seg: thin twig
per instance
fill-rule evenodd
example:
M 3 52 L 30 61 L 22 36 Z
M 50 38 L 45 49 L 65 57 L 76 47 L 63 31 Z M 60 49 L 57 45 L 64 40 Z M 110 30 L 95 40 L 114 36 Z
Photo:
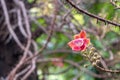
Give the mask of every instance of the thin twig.
M 20 48 L 24 49 L 23 45 L 22 45 L 14 31 L 13 32 L 12 25 L 11 26 L 10 21 L 7 9 L 6 4 L 4 0 L 0 0 L 1 2 L 2 7 L 3 5 L 3 11 L 5 15 L 5 19 L 7 26 L 8 29 L 15 41 L 20 47 Z
M 9 79 L 7 80 L 13 80 L 14 77 L 17 71 L 21 66 L 24 62 L 24 60 L 26 57 L 29 51 L 29 49 L 31 42 L 31 36 L 30 27 L 28 25 L 29 25 L 27 21 L 26 23 L 27 25 L 26 25 L 28 33 L 28 42 L 26 48 L 23 46 L 17 37 L 15 33 L 12 28 L 12 26 L 11 26 L 9 17 L 6 5 L 4 0 L 1 0 L 1 4 L 3 7 L 4 15 L 5 13 L 5 18 L 8 29 L 10 32 L 12 36 L 16 42 L 20 47 L 22 49 L 25 50 L 23 54 L 23 56 L 20 61 L 17 65 L 10 73 L 7 78 Z M 26 49 L 24 49 L 24 48 L 25 48 Z
M 120 6 L 116 5 L 115 1 L 114 0 L 110 0 L 110 2 L 115 8 L 116 9 L 120 9 Z
M 31 73 L 35 70 L 36 66 L 36 58 L 33 58 L 32 62 L 32 66 L 30 70 L 25 74 L 21 80 L 26 80 Z
M 27 11 L 23 2 L 19 0 L 14 0 L 15 3 L 21 8 L 24 18 L 25 22 L 26 30 L 29 36 L 27 37 L 31 38 L 31 33 L 30 26 L 27 14 Z
M 77 63 L 70 60 L 65 60 L 67 59 L 63 60 L 63 62 L 67 63 L 75 67 L 81 71 L 85 72 L 90 75 L 98 78 L 107 78 L 112 76 L 104 75 L 99 75 L 92 72 L 84 68 L 83 68 Z M 41 59 L 37 59 L 37 62 L 46 62 L 53 61 L 51 62 L 55 61 L 57 62 L 58 60 L 58 63 L 60 59 L 52 58 L 45 58 Z
M 23 70 L 17 74 L 16 75 L 14 79 L 16 80 L 22 75 L 26 73 L 31 67 L 31 65 L 30 65 Z
M 49 35 L 48 31 L 43 27 L 41 27 L 40 23 L 33 17 L 29 15 L 29 17 L 37 26 L 38 24 L 38 27 L 44 31 L 47 35 Z
M 18 26 L 21 32 L 25 38 L 27 38 L 27 34 L 25 30 L 24 29 L 22 22 L 22 19 L 21 12 L 18 8 L 17 12 L 18 18 Z
M 50 26 L 50 31 L 45 44 L 40 50 L 36 52 L 33 56 L 26 59 L 26 61 L 28 61 L 33 58 L 37 56 L 41 56 L 37 53 L 41 53 L 47 46 L 47 45 L 49 42 L 52 36 L 55 24 L 56 17 L 57 11 L 57 9 L 55 9 L 55 11 L 53 19 Z M 55 2 L 56 2 L 56 1 L 55 0 Z
M 27 56 L 27 52 L 28 53 L 31 42 L 31 40 L 29 38 L 27 45 L 25 49 L 25 52 L 24 52 L 22 57 L 19 62 L 16 66 L 10 73 L 7 78 L 9 79 L 7 80 L 13 80 L 16 74 L 16 73 L 23 64 Z
M 109 20 L 107 20 L 96 15 L 92 14 L 89 12 L 80 8 L 75 5 L 76 4 L 71 1 L 73 0 L 66 0 L 68 3 L 78 11 L 83 13 L 91 17 L 96 18 L 96 19 L 106 23 L 112 24 L 112 25 L 120 27 L 120 24 L 115 22 L 113 22 Z

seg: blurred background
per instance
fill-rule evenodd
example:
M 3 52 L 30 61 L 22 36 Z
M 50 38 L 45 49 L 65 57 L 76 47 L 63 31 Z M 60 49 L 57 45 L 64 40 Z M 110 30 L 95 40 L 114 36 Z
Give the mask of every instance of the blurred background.
M 76 62 L 80 67 L 84 67 L 87 64 L 91 64 L 87 61 L 78 53 L 71 51 L 67 44 L 72 38 L 73 40 L 73 35 L 80 32 L 80 30 L 84 30 L 86 31 L 89 38 L 90 38 L 91 42 L 94 46 L 100 53 L 106 62 L 106 66 L 119 69 L 120 67 L 119 63 L 120 59 L 120 34 L 119 27 L 112 25 L 108 23 L 102 22 L 97 19 L 91 17 L 79 12 L 72 7 L 67 1 L 63 0 L 39 0 L 36 3 L 37 6 L 31 8 L 30 10 L 31 16 L 32 16 L 36 17 L 36 21 L 43 27 L 47 30 L 50 27 L 51 21 L 55 16 L 56 18 L 54 25 L 53 34 L 51 39 L 43 53 L 44 57 L 53 58 L 68 59 L 68 60 Z M 116 74 L 115 73 L 111 79 L 106 77 L 106 78 L 103 77 L 103 74 L 107 76 L 108 74 L 104 72 L 102 72 L 98 70 L 91 65 L 90 65 L 84 69 L 88 69 L 87 70 L 96 74 L 100 76 L 104 78 L 99 79 L 97 78 L 100 78 L 93 75 L 94 76 L 92 76 L 83 71 L 79 70 L 70 64 L 65 63 L 63 62 L 55 64 L 51 64 L 51 62 L 49 63 L 44 63 L 38 64 L 38 71 L 39 79 L 42 79 L 44 76 L 48 80 L 113 80 L 119 80 L 118 76 L 120 75 Z M 119 23 L 120 18 L 119 13 L 120 15 L 120 9 L 116 9 L 116 7 L 111 4 L 109 0 L 75 0 L 73 1 L 77 4 L 75 5 L 78 6 L 84 10 L 86 10 L 92 14 L 98 15 L 107 20 L 113 21 L 114 22 Z M 46 41 L 46 37 L 49 35 L 43 34 L 35 40 L 37 41 L 37 42 L 40 48 Z M 37 29 L 35 27 L 39 26 L 33 23 L 32 26 L 33 31 Z M 45 74 L 45 75 L 46 76 L 41 75 L 46 72 L 49 74 Z M 115 75 L 117 78 L 115 79 Z
M 72 40 L 74 35 L 79 33 L 81 30 L 85 30 L 87 34 L 87 37 L 91 39 L 90 40 L 93 45 L 101 55 L 104 61 L 106 66 L 111 69 L 120 69 L 120 26 L 112 25 L 104 21 L 100 21 L 100 20 L 87 15 L 82 12 L 80 12 L 70 5 L 67 0 L 21 0 L 25 5 L 32 35 L 32 39 L 36 42 L 37 46 L 37 51 L 38 51 L 45 46 L 45 47 L 39 54 L 36 64 L 36 70 L 38 79 L 39 80 L 119 80 L 120 78 L 120 77 L 119 73 L 110 73 L 102 71 L 92 66 L 90 62 L 83 57 L 80 52 L 76 52 L 72 51 L 70 47 L 66 44 Z M 72 2 L 77 5 L 76 6 L 85 11 L 87 11 L 93 15 L 97 15 L 106 20 L 109 20 L 116 23 L 117 24 L 119 24 L 120 20 L 120 11 L 119 7 L 120 5 L 120 1 L 108 0 L 68 0 Z M 0 16 L 1 14 L 0 21 L 1 26 L 0 31 L 1 43 L 5 42 L 6 44 L 10 43 L 11 38 L 7 36 L 9 34 L 4 34 L 5 31 L 3 21 L 4 23 L 3 11 L 0 10 Z M 10 0 L 5 0 L 7 5 L 11 23 L 12 25 L 16 26 L 16 16 L 18 15 L 14 15 L 14 10 L 16 10 L 17 6 L 13 4 Z M 25 22 L 24 18 L 22 19 L 23 27 Z M 19 40 L 24 42 L 25 40 L 20 37 Z M 19 36 L 19 33 L 16 32 L 17 36 Z M 0 8 L 2 8 L 2 5 L 0 5 Z M 22 33 L 24 32 L 20 32 L 20 34 Z M 33 79 L 33 80 L 37 80 L 37 79 Z M 11 6 L 12 4 L 12 7 L 8 7 Z M 1 32 L 4 31 L 3 33 Z

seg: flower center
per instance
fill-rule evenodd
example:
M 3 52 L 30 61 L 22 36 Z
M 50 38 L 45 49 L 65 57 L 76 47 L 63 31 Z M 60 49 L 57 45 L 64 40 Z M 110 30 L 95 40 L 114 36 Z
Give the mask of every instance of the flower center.
M 75 39 L 74 42 L 76 46 L 82 46 L 83 44 L 83 39 Z

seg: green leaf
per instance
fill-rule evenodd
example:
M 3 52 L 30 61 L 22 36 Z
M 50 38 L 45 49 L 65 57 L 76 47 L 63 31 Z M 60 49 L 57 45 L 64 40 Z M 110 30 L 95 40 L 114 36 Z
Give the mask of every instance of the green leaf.
M 95 80 L 93 77 L 87 74 L 84 74 L 82 75 L 80 80 Z
M 103 45 L 102 44 L 99 40 L 95 39 L 91 39 L 91 41 L 95 47 L 99 49 L 103 49 Z
M 33 3 L 35 1 L 33 0 L 27 0 L 29 4 L 30 3 Z

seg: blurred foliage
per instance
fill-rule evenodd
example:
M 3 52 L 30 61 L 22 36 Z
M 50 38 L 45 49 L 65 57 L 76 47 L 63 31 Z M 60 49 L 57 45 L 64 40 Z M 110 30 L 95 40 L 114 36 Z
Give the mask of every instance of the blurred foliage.
M 87 64 L 87 61 L 79 54 L 81 53 L 71 52 L 58 52 L 52 53 L 49 55 L 47 55 L 46 52 L 57 50 L 72 50 L 68 47 L 67 43 L 73 38 L 72 36 L 77 33 L 82 29 L 86 30 L 87 33 L 89 38 L 91 39 L 91 42 L 97 49 L 103 57 L 103 58 L 107 59 L 111 56 L 110 55 L 109 51 L 112 51 L 114 56 L 118 54 L 116 53 L 120 51 L 120 49 L 115 49 L 118 48 L 112 45 L 116 40 L 120 40 L 120 32 L 119 28 L 113 25 L 105 24 L 104 22 L 98 21 L 97 23 L 97 20 L 87 16 L 82 13 L 76 12 L 75 11 L 75 10 L 69 7 L 71 6 L 66 3 L 68 2 L 63 3 L 63 0 L 58 0 L 59 3 L 57 4 L 58 6 L 56 18 L 55 27 L 56 31 L 54 32 L 50 41 L 47 46 L 47 47 L 42 54 L 46 54 L 44 57 L 47 58 L 59 57 L 77 62 L 83 62 L 79 65 L 83 67 L 86 62 Z M 80 8 L 82 5 L 83 9 L 84 9 L 92 13 L 102 17 L 108 20 L 110 20 L 119 23 L 120 19 L 120 9 L 118 9 L 116 10 L 115 8 L 109 1 L 105 0 L 78 0 L 82 4 L 79 4 Z M 36 7 L 33 7 L 30 11 L 31 15 L 35 17 L 40 17 L 36 19 L 41 26 L 45 28 L 49 29 L 50 25 L 51 25 L 52 17 L 54 13 L 55 6 L 54 4 L 54 0 L 37 0 L 36 4 L 40 6 Z M 98 79 L 85 73 L 85 72 L 80 71 L 74 67 L 71 67 L 71 68 L 64 72 L 60 74 L 56 75 L 50 75 L 46 74 L 46 80 L 106 80 L 108 79 Z M 44 77 L 41 75 L 45 72 L 41 69 L 41 65 L 44 66 L 48 66 L 42 68 L 47 68 L 49 73 L 56 73 L 62 71 L 72 65 L 70 65 L 66 63 L 64 63 L 64 67 L 60 68 L 53 65 L 52 65 L 50 61 L 49 63 L 46 63 L 46 65 L 40 64 L 38 62 L 38 73 L 40 80 Z M 48 36 L 47 34 L 43 34 L 37 38 L 36 41 L 40 49 L 46 42 L 46 40 Z M 98 71 L 93 67 L 89 66 L 87 67 L 89 68 L 85 68 L 95 73 Z M 37 25 L 34 23 L 32 23 L 32 31 L 34 31 L 37 29 Z M 60 25 L 66 21 L 66 23 L 61 27 Z M 29 4 L 30 3 L 34 0 L 28 0 Z M 116 67 L 120 68 L 120 64 Z M 103 28 L 107 26 L 107 28 L 103 29 Z M 116 45 L 120 45 L 120 43 L 116 44 Z M 108 80 L 114 80 L 112 78 Z M 69 12 L 68 14 L 69 10 L 71 10 L 70 13 Z M 65 16 L 65 15 L 67 15 L 66 19 Z M 65 18 L 65 20 L 62 19 Z M 93 70 L 94 68 L 94 72 Z

